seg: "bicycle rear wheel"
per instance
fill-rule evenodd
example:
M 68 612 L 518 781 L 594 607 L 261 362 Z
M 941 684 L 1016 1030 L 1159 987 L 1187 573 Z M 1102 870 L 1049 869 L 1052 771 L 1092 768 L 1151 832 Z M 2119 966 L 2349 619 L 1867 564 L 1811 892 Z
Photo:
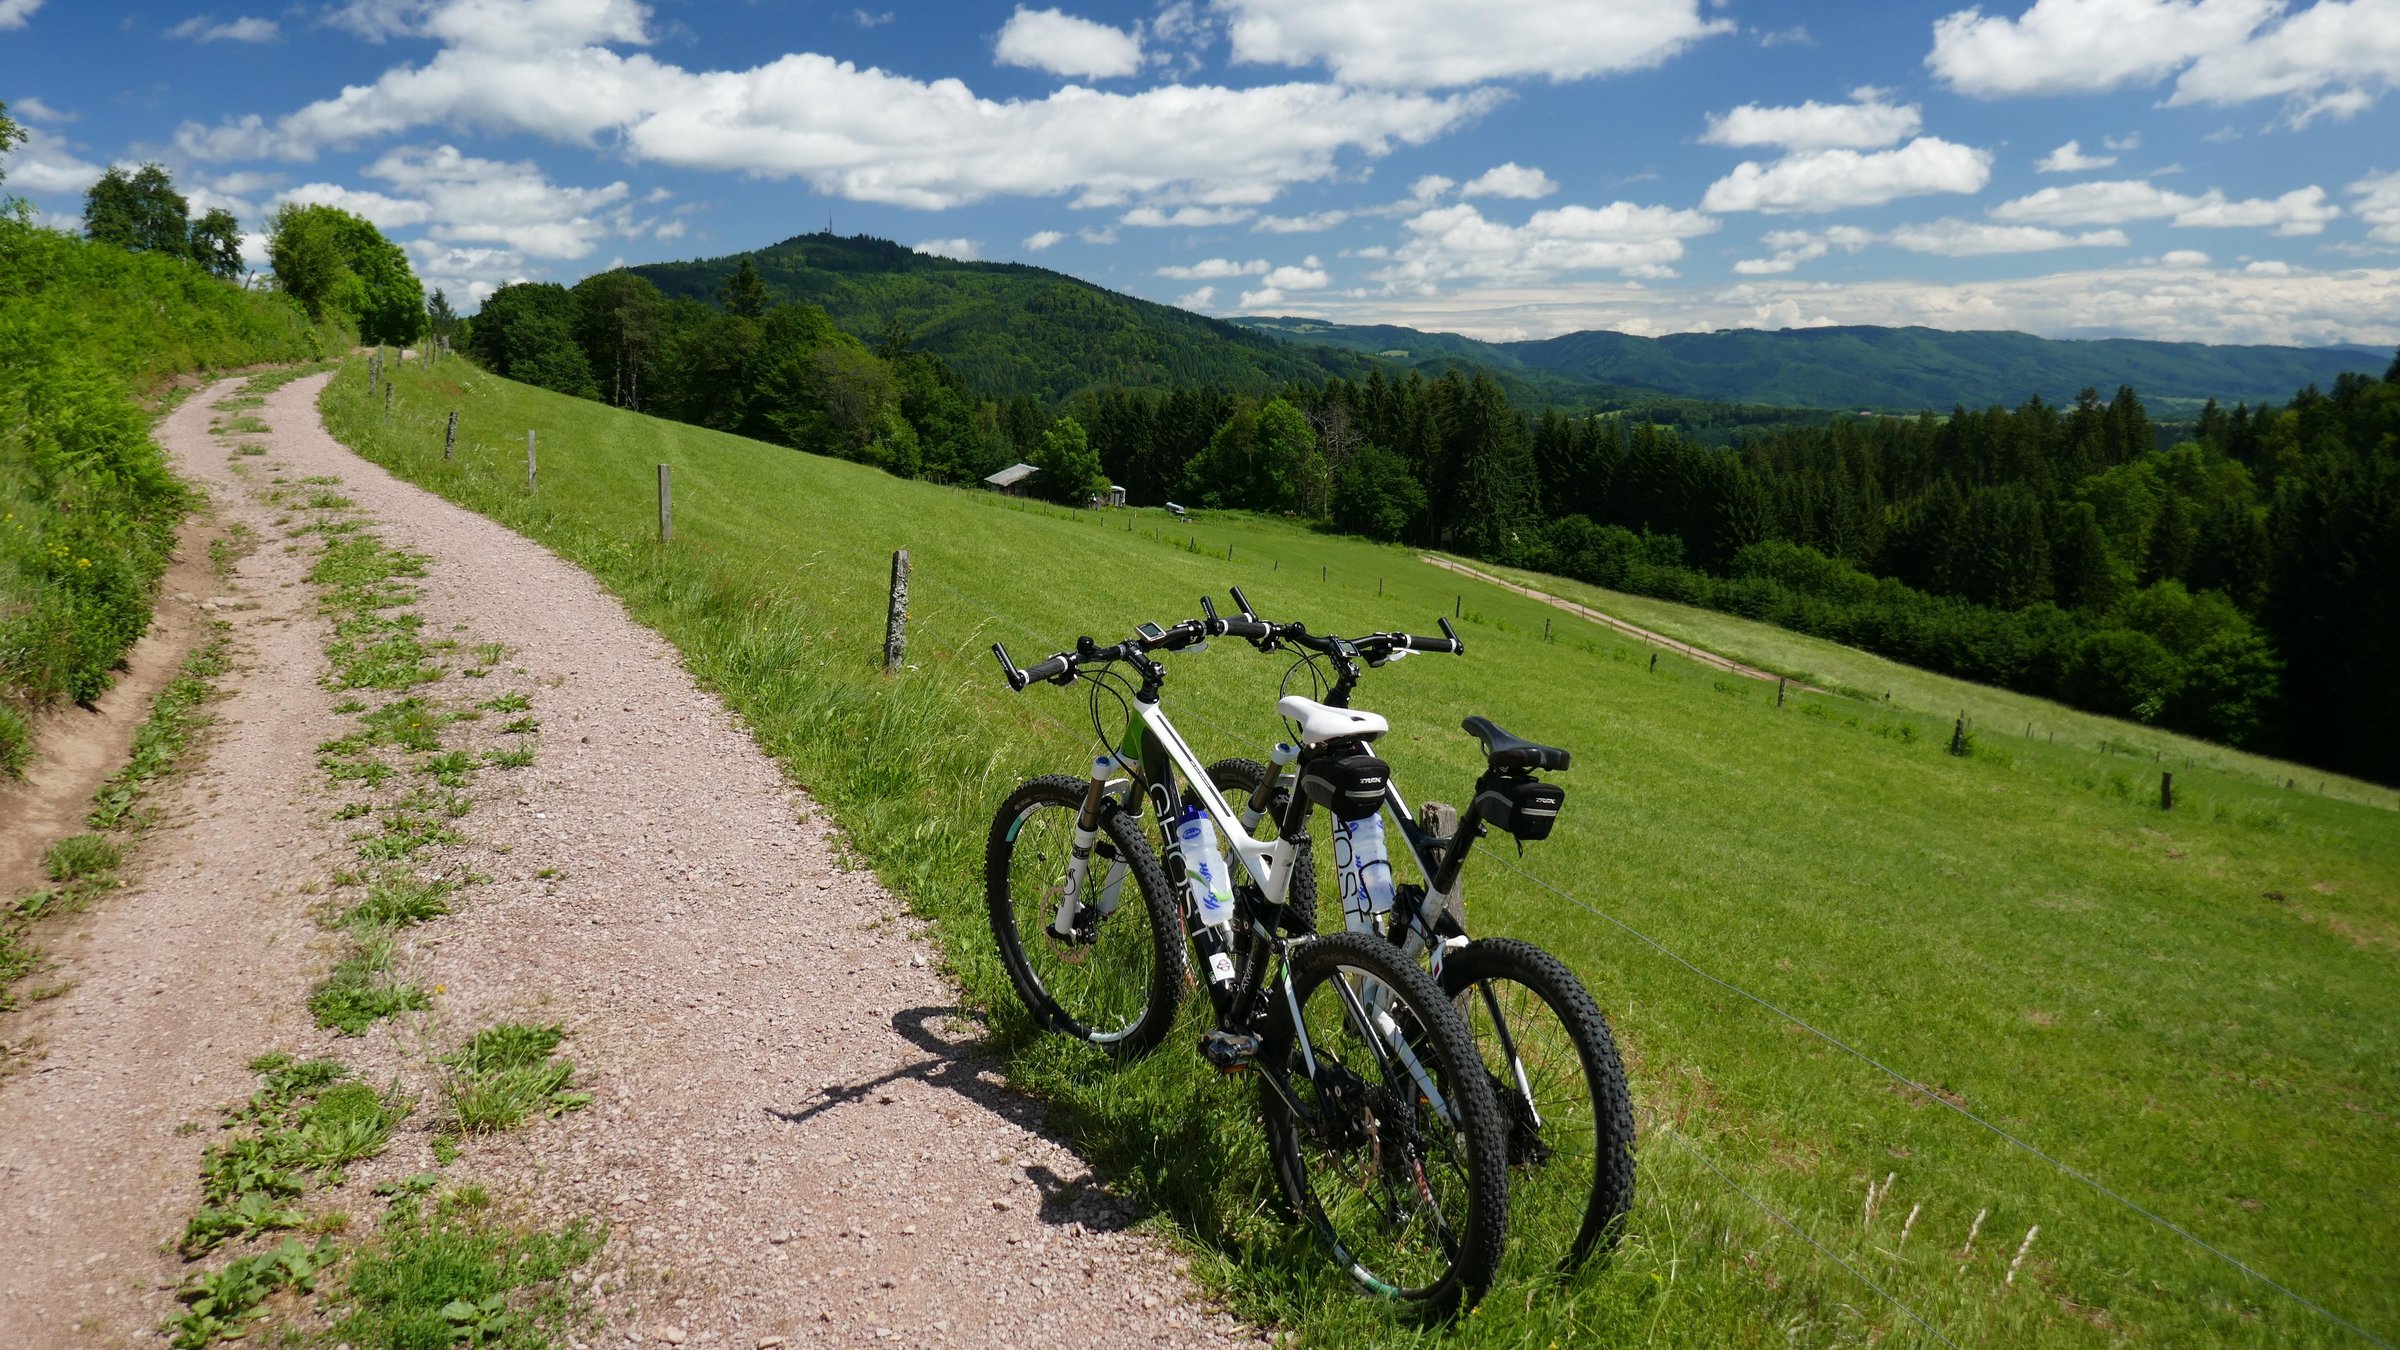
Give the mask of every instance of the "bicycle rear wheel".
M 996 813 L 987 841 L 986 878 L 989 919 L 1005 967 L 1020 998 L 1043 1028 L 1085 1041 L 1121 1058 L 1133 1058 L 1156 1046 L 1173 1020 L 1185 986 L 1181 923 L 1167 880 L 1137 826 L 1110 803 L 1104 805 L 1075 920 L 1065 936 L 1053 931 L 1065 895 L 1077 824 L 1088 787 L 1086 780 L 1054 775 L 1029 780 L 1009 796 Z
M 1428 974 L 1373 935 L 1339 932 L 1294 946 L 1286 973 L 1292 1001 L 1277 988 L 1260 1069 L 1277 1081 L 1262 1084 L 1269 1147 L 1281 1189 L 1294 1210 L 1318 1232 L 1355 1280 L 1370 1291 L 1414 1306 L 1430 1319 L 1445 1316 L 1478 1300 L 1498 1269 L 1505 1241 L 1508 1203 L 1504 1136 L 1489 1077 L 1477 1060 L 1468 1030 Z M 1290 1018 L 1294 1002 L 1307 1035 L 1304 1044 Z M 1449 1119 L 1430 1100 L 1433 1094 L 1450 1107 Z
M 1511 1243 L 1518 1260 L 1548 1264 L 1567 1272 L 1615 1244 L 1635 1194 L 1634 1124 L 1621 1062 L 1605 1017 L 1580 981 L 1558 958 L 1531 944 L 1506 938 L 1474 940 L 1444 960 L 1440 985 L 1465 1018 L 1501 1109 L 1510 1165 Z

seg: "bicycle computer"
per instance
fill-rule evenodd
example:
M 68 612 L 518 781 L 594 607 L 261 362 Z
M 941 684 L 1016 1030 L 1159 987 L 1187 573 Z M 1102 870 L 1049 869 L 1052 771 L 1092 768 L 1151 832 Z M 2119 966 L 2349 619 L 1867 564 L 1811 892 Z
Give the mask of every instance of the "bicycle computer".
M 1165 636 L 1165 629 L 1153 622 L 1144 622 L 1137 625 L 1137 634 L 1146 640 L 1153 641 L 1159 640 Z

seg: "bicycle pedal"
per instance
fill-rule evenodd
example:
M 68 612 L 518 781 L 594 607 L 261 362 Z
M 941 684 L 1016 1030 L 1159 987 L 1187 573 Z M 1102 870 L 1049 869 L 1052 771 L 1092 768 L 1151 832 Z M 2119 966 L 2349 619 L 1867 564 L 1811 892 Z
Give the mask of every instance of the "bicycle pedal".
M 1217 1029 L 1212 1029 L 1204 1033 L 1200 1046 L 1203 1057 L 1222 1073 L 1231 1074 L 1244 1072 L 1256 1058 L 1261 1048 L 1262 1039 L 1258 1034 Z

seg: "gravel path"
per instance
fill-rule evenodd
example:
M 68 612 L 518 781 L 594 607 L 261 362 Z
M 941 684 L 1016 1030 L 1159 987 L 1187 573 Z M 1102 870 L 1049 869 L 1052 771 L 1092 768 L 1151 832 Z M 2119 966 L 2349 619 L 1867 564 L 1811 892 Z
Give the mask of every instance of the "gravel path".
M 870 875 L 838 869 L 830 832 L 715 698 L 697 689 L 672 650 L 582 572 L 519 536 L 391 477 L 332 441 L 316 416 L 317 376 L 269 396 L 270 453 L 251 474 L 334 475 L 385 544 L 430 558 L 417 607 L 429 632 L 509 644 L 489 684 L 528 691 L 543 728 L 533 767 L 476 776 L 477 805 L 439 865 L 492 878 L 462 894 L 458 914 L 406 932 L 401 969 L 439 994 L 432 1014 L 400 1019 L 335 1049 L 368 1074 L 404 1070 L 499 1019 L 561 1022 L 593 1107 L 470 1147 L 457 1169 L 534 1219 L 601 1218 L 612 1237 L 588 1269 L 609 1344 L 1194 1345 L 1256 1339 L 1256 1333 L 1200 1303 L 1181 1269 L 1073 1154 L 1044 1135 L 1037 1106 L 1001 1088 L 904 907 Z M 243 568 L 242 586 L 269 606 L 242 618 L 255 649 L 206 772 L 180 790 L 193 824 L 152 841 L 147 883 L 100 914 L 80 988 L 46 1008 L 49 1064 L 0 1088 L 0 1211 L 50 1223 L 34 1247 L 56 1259 L 0 1271 L 0 1345 L 79 1344 L 94 1317 L 122 1330 L 157 1324 L 174 1263 L 156 1252 L 190 1208 L 199 1143 L 171 1130 L 249 1089 L 240 1062 L 264 1048 L 323 1046 L 299 1009 L 316 957 L 297 887 L 345 859 L 312 751 L 341 730 L 316 682 L 324 634 L 294 576 L 307 557 L 279 552 L 275 509 L 253 495 L 206 437 L 206 412 L 177 415 L 164 436 L 184 472 L 270 540 Z M 415 1122 L 352 1186 L 429 1166 L 429 1092 Z M 116 1165 L 120 1112 L 141 1123 Z

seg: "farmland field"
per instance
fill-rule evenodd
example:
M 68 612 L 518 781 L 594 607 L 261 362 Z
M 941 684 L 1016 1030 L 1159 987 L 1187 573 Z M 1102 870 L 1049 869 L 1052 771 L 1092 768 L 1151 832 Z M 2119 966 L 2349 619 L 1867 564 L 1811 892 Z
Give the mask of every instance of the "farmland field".
M 1023 1087 L 1055 1103 L 1073 1138 L 1172 1231 L 1238 1309 L 1323 1342 L 1766 1344 L 2367 1344 L 2331 1317 L 2400 1338 L 2400 1221 L 2385 1199 L 2400 1189 L 2400 820 L 2388 792 L 2276 766 L 1923 674 L 1725 618 L 1629 609 L 1625 617 L 1865 695 L 1798 698 L 1652 650 L 1536 602 L 1432 568 L 1411 554 L 1236 515 L 1178 523 L 1155 511 L 1070 512 L 922 483 L 527 388 L 455 364 L 405 367 L 388 427 L 353 361 L 324 397 L 335 434 L 402 476 L 497 517 L 589 568 L 670 641 L 845 827 L 861 856 L 923 911 Z M 1576 752 L 1559 834 L 1524 853 L 1482 851 L 1467 887 L 1478 930 L 1540 940 L 1580 970 L 1618 1027 L 1642 1117 L 1641 1196 L 1617 1259 L 1556 1290 L 1524 1275 L 1498 1287 L 1461 1330 L 1416 1332 L 1360 1298 L 1275 1212 L 1247 1090 L 1206 1077 L 1181 1034 L 1149 1062 L 1119 1070 L 1028 1035 L 988 946 L 978 891 L 985 821 L 1018 777 L 1076 768 L 1093 733 L 1082 689 L 1007 692 L 985 648 L 1002 639 L 1022 664 L 1074 640 L 1185 617 L 1238 583 L 1266 615 L 1335 631 L 1431 627 L 1456 608 L 1466 658 L 1421 658 L 1369 675 L 1357 701 L 1392 718 L 1385 753 L 1414 797 L 1463 795 L 1478 757 L 1456 722 L 1469 712 Z M 1270 702 L 1286 663 L 1225 643 L 1172 660 L 1168 705 L 1203 756 L 1256 752 L 1278 733 Z M 1960 1114 L 2002 1127 L 2324 1308 L 2315 1314 Z M 889 551 L 904 546 L 915 564 L 909 670 L 878 673 Z M 677 542 L 655 542 L 654 464 L 674 465 Z M 1958 710 L 1978 721 L 1973 755 L 1945 753 Z M 541 488 L 525 488 L 525 430 L 540 431 Z M 2177 752 L 2175 810 L 2158 809 L 2158 768 Z M 460 410 L 459 456 L 442 461 L 442 416 Z M 1939 1094 L 1913 1091 L 1828 1036 Z

